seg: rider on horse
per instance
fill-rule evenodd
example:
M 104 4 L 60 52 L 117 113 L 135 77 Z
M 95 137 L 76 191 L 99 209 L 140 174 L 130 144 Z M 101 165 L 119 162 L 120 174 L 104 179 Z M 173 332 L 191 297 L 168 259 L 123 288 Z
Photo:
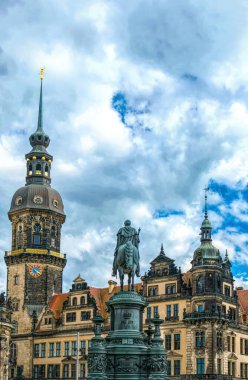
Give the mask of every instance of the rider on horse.
M 124 223 L 124 227 L 120 228 L 117 234 L 117 244 L 115 249 L 113 267 L 112 275 L 115 276 L 117 275 L 117 260 L 116 260 L 119 247 L 125 244 L 129 241 L 138 249 L 140 240 L 139 239 L 139 234 L 140 230 L 139 228 L 138 233 L 135 228 L 131 227 L 131 221 L 127 219 Z M 138 265 L 136 272 L 136 275 L 139 276 L 139 271 L 140 269 Z

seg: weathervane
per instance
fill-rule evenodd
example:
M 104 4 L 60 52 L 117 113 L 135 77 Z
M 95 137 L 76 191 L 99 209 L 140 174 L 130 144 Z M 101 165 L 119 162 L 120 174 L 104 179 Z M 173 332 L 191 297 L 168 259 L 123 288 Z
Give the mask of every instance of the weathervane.
M 41 67 L 40 72 L 40 76 L 41 82 L 44 78 L 44 73 L 45 67 Z
M 206 186 L 204 189 L 205 193 L 205 219 L 209 218 L 208 217 L 208 213 L 207 202 L 207 192 L 210 190 L 209 187 Z

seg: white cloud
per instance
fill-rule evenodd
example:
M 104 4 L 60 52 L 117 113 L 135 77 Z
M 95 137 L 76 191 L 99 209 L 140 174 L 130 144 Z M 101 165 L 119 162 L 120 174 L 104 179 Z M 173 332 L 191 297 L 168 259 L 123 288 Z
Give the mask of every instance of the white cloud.
M 0 185 L 1 204 L 0 221 L 3 240 L 1 247 L 7 250 L 10 246 L 10 224 L 6 215 L 12 195 L 18 186 L 23 186 L 25 179 L 25 167 L 24 154 L 29 150 L 28 137 L 37 124 L 39 66 L 46 65 L 44 88 L 44 126 L 51 139 L 49 150 L 54 156 L 52 171 L 53 184 L 62 194 L 67 214 L 67 219 L 63 231 L 62 245 L 68 256 L 65 282 L 67 287 L 79 270 L 88 281 L 100 286 L 105 285 L 110 275 L 116 232 L 126 218 L 130 218 L 136 228 L 141 227 L 141 243 L 142 271 L 147 270 L 151 259 L 157 255 L 163 241 L 168 255 L 176 259 L 176 263 L 186 269 L 199 242 L 199 230 L 202 219 L 203 188 L 211 178 L 234 188 L 244 188 L 247 183 L 248 110 L 246 105 L 248 72 L 246 43 L 248 32 L 246 20 L 248 11 L 245 2 L 205 1 L 204 5 L 191 0 L 174 2 L 165 0 L 143 2 L 139 0 L 122 2 L 97 0 L 80 3 L 63 0 L 54 0 L 49 3 L 49 10 L 44 2 L 38 0 L 34 2 L 17 2 L 11 7 L 0 5 L 1 19 L 0 32 L 1 36 L 0 63 L 1 90 L 0 98 L 1 136 L 0 145 L 0 172 L 3 179 Z M 228 248 L 231 258 L 247 264 L 246 247 L 247 235 L 233 226 L 224 232 L 221 226 L 228 214 L 246 223 L 246 202 L 239 199 L 226 206 L 221 205 L 225 199 L 215 193 L 209 195 L 209 204 L 220 208 L 210 214 L 213 226 L 219 228 L 214 242 L 223 252 Z M 113 93 L 124 93 L 127 103 L 126 128 L 111 106 Z M 154 212 L 159 209 L 181 210 L 185 215 L 172 215 L 162 219 L 153 219 Z

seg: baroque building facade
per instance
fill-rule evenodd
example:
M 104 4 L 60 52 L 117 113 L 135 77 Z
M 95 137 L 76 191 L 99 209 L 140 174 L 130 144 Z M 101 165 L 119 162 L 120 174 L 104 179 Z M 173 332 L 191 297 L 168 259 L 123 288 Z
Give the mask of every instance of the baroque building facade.
M 87 362 L 88 349 L 94 334 L 94 326 L 92 320 L 97 309 L 103 319 L 103 337 L 107 336 L 110 326 L 107 304 L 111 296 L 120 290 L 115 281 L 110 280 L 107 288 L 92 288 L 79 274 L 73 281 L 71 289 L 67 293 L 62 293 L 62 282 L 63 270 L 66 264 L 66 255 L 60 252 L 61 230 L 65 217 L 63 202 L 59 193 L 51 187 L 51 166 L 53 158 L 47 151 L 50 140 L 43 127 L 42 80 L 41 83 L 39 110 L 37 130 L 30 136 L 31 151 L 26 156 L 26 184 L 15 192 L 8 215 L 12 225 L 12 244 L 11 251 L 5 253 L 5 261 L 7 268 L 7 298 L 0 306 L 0 338 L 5 348 L 0 350 L 1 369 L 0 380 L 14 379 L 18 372 L 29 379 L 76 378 L 76 370 L 80 380 L 88 377 Z M 248 290 L 236 289 L 227 252 L 223 257 L 212 242 L 212 228 L 206 208 L 203 222 L 201 226 L 200 245 L 193 254 L 190 271 L 184 273 L 175 265 L 175 261 L 167 256 L 162 245 L 159 253 L 150 264 L 150 268 L 141 278 L 141 282 L 135 285 L 135 290 L 140 293 L 149 304 L 144 312 L 144 322 L 147 329 L 151 319 L 159 315 L 163 320 L 161 331 L 168 357 L 168 374 L 170 379 L 197 379 L 206 378 L 233 379 L 248 378 Z

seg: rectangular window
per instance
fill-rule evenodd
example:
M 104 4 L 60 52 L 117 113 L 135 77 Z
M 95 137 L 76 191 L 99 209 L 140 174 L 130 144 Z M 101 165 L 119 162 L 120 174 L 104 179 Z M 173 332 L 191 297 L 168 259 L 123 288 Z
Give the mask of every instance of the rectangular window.
M 174 350 L 180 350 L 180 334 L 174 334 Z
M 201 331 L 197 331 L 196 333 L 196 337 L 195 344 L 196 348 L 200 349 L 205 347 L 205 333 Z
M 47 376 L 50 380 L 51 379 L 55 376 L 53 376 L 54 374 L 54 366 L 50 364 L 48 365 Z
M 243 340 L 241 337 L 240 342 L 240 354 L 243 354 Z
M 86 355 L 86 341 L 84 340 L 83 339 L 80 343 L 80 354 L 82 355 Z
M 86 364 L 80 364 L 80 378 L 84 379 L 86 374 L 85 365 Z
M 170 376 L 171 376 L 171 362 L 169 359 L 167 362 L 167 375 Z
M 205 359 L 203 358 L 197 358 L 197 374 L 205 374 Z
M 198 306 L 198 312 L 203 312 L 204 311 L 203 304 L 199 305 Z
M 154 306 L 153 309 L 153 315 L 155 318 L 158 314 L 158 306 Z
M 244 354 L 247 355 L 248 355 L 248 341 L 246 338 L 244 341 L 245 345 L 244 346 Z
M 229 336 L 227 336 L 227 341 L 228 351 L 231 352 L 231 337 Z
M 54 365 L 54 378 L 60 378 L 60 366 L 61 365 L 58 364 Z
M 235 353 L 235 337 L 232 337 L 232 352 Z
M 64 345 L 64 356 L 69 356 L 69 352 L 70 342 L 65 342 Z
M 81 320 L 83 321 L 90 320 L 91 318 L 91 312 L 89 311 L 82 311 L 81 314 Z
M 77 353 L 77 343 L 76 345 L 77 342 L 76 341 L 72 341 L 71 343 L 72 347 L 72 356 L 75 356 Z
M 174 360 L 174 375 L 180 375 L 181 370 L 180 372 L 181 365 L 180 364 L 180 360 Z
M 173 307 L 174 311 L 173 309 L 174 315 L 174 317 L 178 317 L 179 311 L 179 305 L 178 304 L 174 304 Z
M 54 343 L 49 343 L 49 357 L 54 357 Z
M 39 377 L 40 379 L 44 379 L 45 377 L 45 365 L 40 365 L 39 368 Z
M 166 335 L 165 338 L 165 348 L 167 351 L 171 350 L 171 335 Z
M 154 296 L 158 295 L 158 286 L 149 286 L 148 289 L 148 296 Z
M 171 317 L 171 305 L 167 305 L 166 308 L 166 317 Z
M 147 307 L 147 318 L 148 320 L 151 319 L 151 307 Z
M 76 365 L 75 364 L 71 364 L 71 378 L 75 378 L 76 376 Z
M 40 240 L 41 242 L 40 235 L 41 234 L 34 234 L 34 239 L 33 237 L 34 245 L 35 247 L 40 246 Z
M 68 364 L 64 364 L 63 367 L 63 378 L 69 378 L 69 365 Z
M 46 343 L 42 343 L 41 346 L 41 356 L 42 358 L 46 357 Z
M 67 313 L 66 316 L 66 322 L 75 322 L 76 320 L 76 312 L 71 312 L 73 313 Z
M 61 343 L 60 342 L 56 342 L 56 355 L 58 358 L 61 354 Z
M 34 379 L 37 379 L 39 375 L 39 366 L 38 365 L 34 365 L 33 370 L 33 375 Z
M 225 285 L 224 288 L 224 292 L 225 296 L 231 297 L 230 296 L 230 286 Z
M 34 357 L 39 357 L 39 344 L 34 344 Z
M 222 364 L 221 359 L 217 359 L 217 373 L 220 374 L 222 373 Z

